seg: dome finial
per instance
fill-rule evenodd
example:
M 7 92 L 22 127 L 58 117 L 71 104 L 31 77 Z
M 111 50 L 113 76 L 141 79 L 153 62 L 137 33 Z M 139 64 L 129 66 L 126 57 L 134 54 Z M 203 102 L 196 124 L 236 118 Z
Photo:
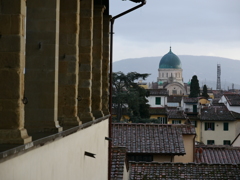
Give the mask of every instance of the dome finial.
M 171 51 L 171 45 L 170 47 L 170 53 Z

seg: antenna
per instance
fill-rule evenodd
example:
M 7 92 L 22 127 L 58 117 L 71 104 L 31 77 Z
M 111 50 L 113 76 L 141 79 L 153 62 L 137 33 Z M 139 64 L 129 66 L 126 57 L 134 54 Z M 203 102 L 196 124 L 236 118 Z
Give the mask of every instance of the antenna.
M 217 90 L 221 90 L 221 78 L 220 80 L 221 74 L 221 68 L 220 64 L 217 64 L 217 83 L 216 88 Z

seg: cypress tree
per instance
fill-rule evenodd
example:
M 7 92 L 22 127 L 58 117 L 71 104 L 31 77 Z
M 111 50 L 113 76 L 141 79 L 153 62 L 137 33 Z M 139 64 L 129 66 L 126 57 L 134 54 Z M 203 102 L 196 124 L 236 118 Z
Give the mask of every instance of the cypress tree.
M 203 89 L 202 96 L 206 98 L 207 100 L 209 97 L 207 89 L 207 86 L 205 85 L 204 84 Z
M 194 75 L 191 80 L 190 90 L 190 94 L 189 97 L 198 97 L 200 93 L 200 90 L 199 83 L 198 79 L 196 75 Z

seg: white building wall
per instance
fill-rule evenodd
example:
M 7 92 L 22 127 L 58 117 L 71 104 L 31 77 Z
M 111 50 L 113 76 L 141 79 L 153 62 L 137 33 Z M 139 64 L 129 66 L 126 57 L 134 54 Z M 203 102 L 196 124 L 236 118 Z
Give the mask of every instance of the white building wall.
M 202 138 L 201 139 L 204 144 L 207 144 L 207 140 L 213 140 L 215 141 L 215 145 L 223 145 L 223 141 L 226 140 L 230 140 L 232 143 L 236 136 L 236 129 L 237 121 L 225 121 L 229 123 L 229 129 L 228 131 L 224 131 L 223 129 L 223 125 L 224 121 L 220 121 L 215 121 L 215 129 L 214 131 L 210 130 L 205 130 L 205 122 L 202 122 L 201 127 L 201 134 Z
M 165 96 L 151 96 L 147 97 L 147 98 L 149 102 L 147 103 L 151 106 L 149 107 L 165 107 L 166 104 L 167 106 L 167 97 Z M 156 105 L 155 103 L 155 99 L 156 97 L 160 97 L 161 99 L 161 105 Z
M 108 120 L 105 120 L 65 137 L 27 152 L 0 163 L 0 179 L 3 180 L 107 180 L 108 174 L 108 143 L 105 139 L 108 135 Z M 94 153 L 96 158 L 92 158 L 84 155 L 85 150 L 86 151 Z

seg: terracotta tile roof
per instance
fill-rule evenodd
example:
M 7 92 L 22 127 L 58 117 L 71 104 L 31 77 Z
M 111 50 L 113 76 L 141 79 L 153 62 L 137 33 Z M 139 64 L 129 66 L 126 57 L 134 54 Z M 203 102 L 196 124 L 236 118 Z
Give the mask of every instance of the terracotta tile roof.
M 191 125 L 179 124 L 175 124 L 172 126 L 178 127 L 179 131 L 184 135 L 195 135 L 196 134 L 195 127 Z
M 184 97 L 183 99 L 184 103 L 198 103 L 198 98 L 194 98 Z
M 196 146 L 195 157 L 195 162 L 198 163 L 221 164 L 240 164 L 240 147 L 222 146 L 224 145 L 219 146 L 215 145 L 208 145 L 206 146 Z
M 125 162 L 126 158 L 126 147 L 112 147 L 111 152 L 112 161 L 111 162 L 112 166 L 111 164 L 111 179 L 123 179 L 124 167 Z
M 209 164 L 201 163 L 203 164 L 189 163 L 162 163 L 152 162 L 148 163 L 138 162 L 131 162 L 130 173 L 130 180 L 134 180 L 151 179 L 155 180 L 164 179 L 164 180 L 171 179 L 187 179 L 191 180 L 204 179 L 204 180 L 209 179 L 229 179 L 233 180 L 240 179 L 240 165 L 226 164 Z
M 234 112 L 235 111 L 230 111 L 235 119 L 240 119 L 240 113 Z
M 168 96 L 168 94 L 167 89 L 148 89 L 149 93 L 149 96 Z
M 212 92 L 214 96 L 214 98 L 221 98 L 223 94 L 223 91 L 221 90 L 212 90 Z
M 113 140 L 112 142 L 113 146 L 125 146 L 128 153 L 140 153 L 163 154 L 172 154 L 181 155 L 185 154 L 185 152 L 182 135 L 181 131 L 177 127 L 172 125 L 152 124 L 118 123 L 112 123 L 112 136 Z
M 168 96 L 167 98 L 167 102 L 172 102 L 181 103 L 181 101 L 183 97 L 181 96 Z
M 224 106 L 218 106 L 220 107 L 214 106 L 209 106 L 211 107 L 206 107 L 202 109 L 201 110 L 200 120 L 207 121 L 234 121 L 235 119 L 228 109 Z
M 169 110 L 168 114 L 168 118 L 171 119 L 186 119 L 184 112 L 179 110 Z
M 230 106 L 240 106 L 240 95 L 238 94 L 224 94 L 224 95 Z
M 149 108 L 149 114 L 152 115 L 167 115 L 167 109 L 165 108 Z
M 188 117 L 190 121 L 195 120 L 200 120 L 199 116 L 196 114 L 187 114 L 187 118 Z

